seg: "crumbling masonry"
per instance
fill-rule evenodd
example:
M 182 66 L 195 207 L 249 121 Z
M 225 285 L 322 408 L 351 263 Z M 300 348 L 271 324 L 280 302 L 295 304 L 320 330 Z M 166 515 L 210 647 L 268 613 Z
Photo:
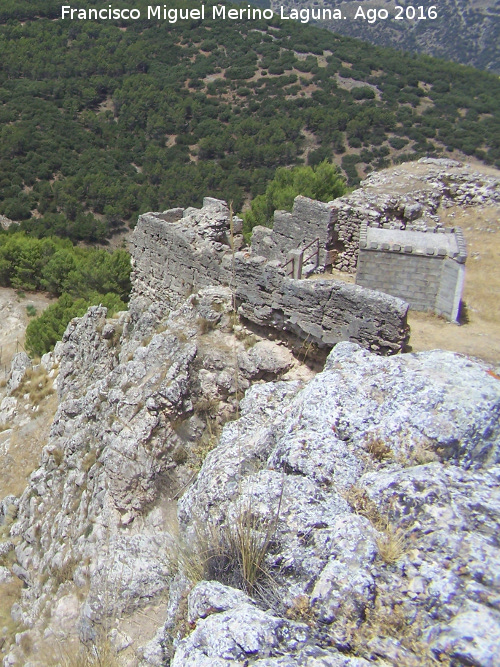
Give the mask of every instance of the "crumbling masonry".
M 287 277 L 281 260 L 268 258 L 253 249 L 233 253 L 230 238 L 229 210 L 224 202 L 205 197 L 202 209 L 173 209 L 164 213 L 148 213 L 140 216 L 132 238 L 132 255 L 134 271 L 134 294 L 173 308 L 194 290 L 211 285 L 229 285 L 234 290 L 241 315 L 253 323 L 292 335 L 323 347 L 331 347 L 341 340 L 352 341 L 383 354 L 395 353 L 403 349 L 407 336 L 406 317 L 408 306 L 403 300 L 358 286 L 335 280 L 297 280 Z M 299 197 L 298 206 L 304 214 L 324 209 L 325 205 Z M 240 230 L 238 219 L 235 226 L 237 244 Z M 309 214 L 308 219 L 317 219 Z

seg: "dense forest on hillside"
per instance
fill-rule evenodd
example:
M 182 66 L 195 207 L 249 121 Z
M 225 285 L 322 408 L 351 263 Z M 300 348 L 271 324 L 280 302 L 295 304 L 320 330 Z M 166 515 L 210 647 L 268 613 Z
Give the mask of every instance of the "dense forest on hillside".
M 22 222 L 22 228 L 35 236 L 55 235 L 85 242 L 102 241 L 112 229 L 136 220 L 138 213 L 175 206 L 199 205 L 206 194 L 232 200 L 237 211 L 251 198 L 264 192 L 277 167 L 306 162 L 313 165 L 329 158 L 341 166 L 353 186 L 364 172 L 399 161 L 455 149 L 500 167 L 500 84 L 496 76 L 450 63 L 380 48 L 291 21 L 211 20 L 211 15 L 204 21 L 183 21 L 176 24 L 146 19 L 146 2 L 114 2 L 113 7 L 141 7 L 144 19 L 127 22 L 60 20 L 61 3 L 50 0 L 3 0 L 0 10 L 1 69 L 0 74 L 0 213 Z M 94 0 L 85 0 L 78 7 L 104 6 Z

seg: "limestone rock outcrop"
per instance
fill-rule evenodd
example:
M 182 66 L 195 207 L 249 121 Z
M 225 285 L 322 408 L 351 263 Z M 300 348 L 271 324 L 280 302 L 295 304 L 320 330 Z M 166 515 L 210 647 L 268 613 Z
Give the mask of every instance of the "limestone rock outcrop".
M 236 413 L 239 398 L 252 381 L 294 376 L 300 364 L 282 344 L 261 340 L 234 322 L 230 291 L 220 287 L 199 290 L 176 310 L 165 313 L 155 304 L 147 306 L 137 297 L 129 311 L 107 320 L 105 307 L 91 307 L 85 316 L 72 321 L 54 351 L 42 359 L 42 366 L 51 374 L 57 369 L 58 407 L 40 465 L 32 474 L 27 488 L 20 498 L 5 498 L 0 508 L 16 504 L 17 520 L 9 529 L 9 541 L 1 543 L 10 554 L 15 546 L 14 572 L 26 585 L 22 600 L 12 608 L 15 620 L 32 630 L 35 644 L 62 636 L 93 642 L 101 624 L 131 612 L 162 596 L 172 571 L 165 552 L 166 536 L 177 498 L 194 478 L 208 449 L 214 446 L 222 424 Z M 9 382 L 14 388 L 28 362 L 22 357 L 15 357 Z M 26 657 L 18 646 L 7 664 L 25 664 Z M 306 369 L 298 374 L 307 378 L 312 374 Z
M 59 364 L 58 388 L 60 403 L 42 459 L 20 499 L 6 499 L 2 506 L 17 505 L 17 519 L 9 530 L 7 549 L 16 556 L 11 572 L 24 582 L 24 593 L 12 612 L 35 648 L 62 637 L 94 643 L 104 630 L 126 665 L 220 665 L 303 666 L 432 665 L 434 661 L 495 667 L 498 658 L 500 552 L 496 538 L 500 516 L 500 387 L 497 376 L 486 367 L 457 354 L 436 351 L 383 358 L 347 342 L 334 347 L 321 374 L 306 377 L 284 346 L 262 340 L 250 345 L 232 321 L 230 292 L 219 287 L 203 289 L 167 315 L 154 305 L 142 311 L 137 299 L 129 312 L 107 320 L 105 309 L 96 307 L 70 325 L 62 341 L 43 362 L 47 368 Z M 138 636 L 117 620 L 137 617 L 152 606 L 161 613 L 149 636 Z M 27 658 L 21 636 L 3 664 L 42 666 L 45 662 Z M 241 539 L 253 539 L 253 577 L 242 568 Z M 203 456 L 199 452 L 208 435 L 214 436 Z M 237 419 L 226 423 L 218 440 L 216 430 L 231 415 Z M 248 390 L 237 408 L 238 392 Z
M 196 524 L 209 525 L 239 531 L 243 516 L 252 515 L 246 529 L 265 532 L 274 519 L 277 525 L 265 558 L 265 574 L 255 590 L 262 615 L 231 589 L 220 589 L 214 584 L 201 584 L 189 595 L 189 609 L 200 609 L 200 596 L 209 613 L 195 612 L 203 618 L 177 648 L 172 665 L 209 664 L 240 665 L 250 658 L 263 665 L 361 665 L 381 658 L 389 664 L 431 664 L 438 659 L 491 667 L 498 665 L 498 634 L 500 629 L 499 582 L 500 551 L 495 537 L 500 517 L 499 492 L 500 470 L 500 388 L 497 379 L 484 367 L 458 355 L 439 351 L 379 359 L 352 344 L 342 343 L 330 354 L 325 369 L 304 388 L 281 382 L 251 387 L 242 403 L 240 420 L 226 425 L 217 448 L 209 454 L 196 481 L 179 502 L 179 519 L 187 540 L 196 547 Z M 302 625 L 286 626 L 294 647 L 280 645 L 275 638 L 279 620 L 301 620 Z M 238 634 L 251 625 L 252 642 Z

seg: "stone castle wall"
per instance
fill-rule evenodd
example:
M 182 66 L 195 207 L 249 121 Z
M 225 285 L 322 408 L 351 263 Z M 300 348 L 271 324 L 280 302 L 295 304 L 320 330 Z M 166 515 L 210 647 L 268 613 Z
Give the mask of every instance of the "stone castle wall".
M 213 284 L 232 286 L 237 297 L 240 314 L 253 323 L 296 336 L 324 347 L 330 347 L 342 340 L 357 342 L 367 348 L 383 353 L 395 353 L 403 348 L 407 335 L 406 316 L 408 305 L 400 299 L 336 280 L 295 280 L 287 278 L 281 262 L 256 253 L 254 249 L 250 252 L 232 252 L 229 235 L 229 212 L 224 202 L 206 198 L 202 209 L 176 209 L 162 213 L 149 213 L 141 216 L 134 231 L 131 250 L 133 266 L 134 297 L 143 296 L 152 301 L 159 301 L 169 308 L 175 306 L 194 290 Z
M 159 301 L 171 308 L 187 297 L 195 289 L 215 284 L 229 284 L 230 274 L 223 261 L 229 249 L 228 226 L 228 210 L 224 203 L 205 197 L 203 209 L 173 209 L 164 213 L 147 213 L 140 216 L 132 237 L 132 258 L 134 291 L 138 291 L 152 301 Z
M 371 174 L 354 192 L 327 203 L 317 202 L 304 197 L 297 197 L 292 212 L 275 211 L 273 229 L 259 227 L 253 228 L 252 247 L 256 253 L 271 259 L 286 261 L 287 252 L 304 246 L 317 238 L 320 242 L 320 269 L 332 268 L 355 274 L 358 262 L 360 231 L 363 224 L 373 227 L 399 230 L 437 232 L 444 229 L 437 210 L 457 205 L 463 207 L 488 205 L 500 203 L 500 182 L 498 177 L 477 172 L 455 160 L 423 158 L 417 162 Z
M 404 301 L 385 294 L 340 281 L 332 280 L 297 280 L 286 277 L 282 268 L 277 262 L 268 262 L 262 257 L 237 253 L 235 262 L 236 280 L 236 294 L 239 304 L 239 314 L 257 324 L 288 332 L 310 342 L 314 342 L 323 347 L 332 347 L 340 341 L 356 341 L 364 347 L 385 354 L 401 351 L 407 334 L 406 317 L 408 306 Z

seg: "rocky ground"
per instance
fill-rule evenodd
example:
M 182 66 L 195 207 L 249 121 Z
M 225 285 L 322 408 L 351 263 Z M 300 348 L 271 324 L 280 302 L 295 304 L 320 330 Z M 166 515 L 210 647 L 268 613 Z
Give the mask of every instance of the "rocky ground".
M 467 664 L 488 667 L 498 665 L 498 636 L 500 627 L 498 523 L 500 512 L 498 489 L 500 386 L 498 376 L 482 365 L 455 354 L 439 351 L 379 358 L 350 343 L 338 344 L 316 377 L 281 344 L 256 338 L 235 319 L 228 290 L 207 288 L 191 296 L 174 312 L 164 314 L 158 305 L 133 300 L 130 311 L 108 320 L 104 309 L 96 307 L 71 324 L 57 349 L 26 375 L 27 359 L 19 355 L 2 404 L 20 411 L 29 404 L 31 387 L 57 389 L 58 407 L 38 466 L 21 495 L 5 497 L 0 507 L 2 606 L 11 606 L 12 620 L 3 625 L 3 666 L 89 664 L 262 667 Z M 87 662 L 67 662 L 74 655 Z

